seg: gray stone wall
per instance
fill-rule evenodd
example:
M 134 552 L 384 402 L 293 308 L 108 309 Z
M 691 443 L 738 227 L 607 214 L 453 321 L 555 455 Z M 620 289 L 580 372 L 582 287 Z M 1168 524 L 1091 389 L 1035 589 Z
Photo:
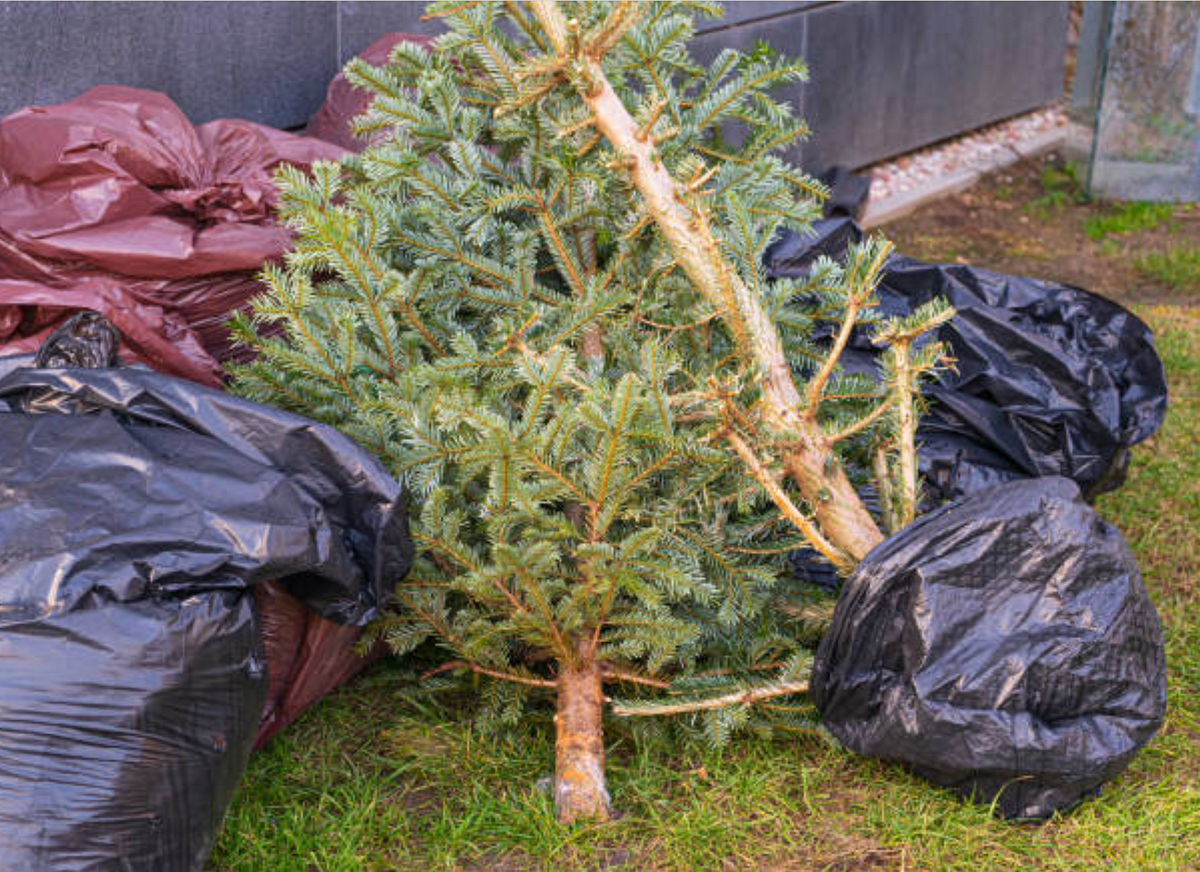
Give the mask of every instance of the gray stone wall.
M 727 4 L 725 18 L 704 28 L 696 53 L 706 59 L 725 46 L 749 48 L 762 38 L 783 54 L 805 57 L 812 70 L 811 81 L 785 94 L 815 130 L 815 136 L 791 155 L 809 170 L 837 163 L 857 167 L 1043 105 L 1060 95 L 1067 16 L 1066 2 L 744 2 Z M 0 2 L 0 116 L 28 104 L 62 102 L 98 83 L 119 83 L 165 91 L 198 123 L 218 117 L 241 117 L 284 128 L 300 127 L 323 100 L 326 85 L 343 63 L 387 31 L 436 32 L 437 22 L 421 22 L 422 3 L 328 2 Z

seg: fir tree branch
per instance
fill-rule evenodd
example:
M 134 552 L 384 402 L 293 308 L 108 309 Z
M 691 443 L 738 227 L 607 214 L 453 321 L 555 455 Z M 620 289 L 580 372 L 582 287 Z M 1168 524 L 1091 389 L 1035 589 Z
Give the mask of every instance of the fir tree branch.
M 483 284 L 489 284 L 493 287 L 504 287 L 512 284 L 509 277 L 468 258 L 458 251 L 450 251 L 430 244 L 410 235 L 404 233 L 397 228 L 392 227 L 390 232 L 398 239 L 406 244 L 426 251 L 448 260 L 454 260 L 481 276 L 487 277 Z
M 571 492 L 575 499 L 586 506 L 591 507 L 592 503 L 587 497 L 586 493 L 567 476 L 546 462 L 531 450 L 518 450 L 519 455 L 526 459 L 542 472 L 546 474 L 565 487 Z
M 638 5 L 628 0 L 622 0 L 611 5 L 609 14 L 600 25 L 586 35 L 583 40 L 585 50 L 594 60 L 599 61 L 624 35 L 636 21 L 638 16 Z
M 395 591 L 397 598 L 404 602 L 405 606 L 411 610 L 432 629 L 453 645 L 457 643 L 457 637 L 450 625 L 444 621 L 438 620 L 436 616 L 421 608 L 413 598 L 407 595 L 402 586 L 398 586 Z
M 525 614 L 529 614 L 529 610 L 525 607 L 505 585 L 503 580 L 508 574 L 504 572 L 485 575 L 492 584 L 517 613 Z
M 770 548 L 749 548 L 733 546 L 726 549 L 732 553 L 763 556 L 772 555 L 789 554 L 797 548 L 793 542 L 780 547 Z
M 344 374 L 340 372 L 325 346 L 317 341 L 302 318 L 298 310 L 289 305 L 288 310 L 291 324 L 299 331 L 311 348 L 313 348 L 329 367 L 329 374 L 307 365 L 305 368 L 315 376 L 324 380 L 326 376 L 331 376 L 349 397 L 355 398 L 356 394 L 351 387 Z M 287 300 L 281 295 L 284 304 L 288 305 Z
M 454 660 L 440 665 L 422 674 L 419 678 L 422 682 L 434 676 L 445 672 L 464 668 L 481 675 L 509 682 L 535 687 L 553 689 L 557 688 L 557 682 L 543 679 L 538 679 L 484 667 L 468 660 Z
M 901 526 L 896 510 L 894 488 L 892 480 L 886 445 L 880 444 L 874 447 L 871 454 L 873 475 L 883 510 L 885 526 L 889 534 L 893 534 L 899 530 Z
M 525 35 L 539 48 L 544 51 L 548 48 L 540 33 L 520 8 L 520 4 L 514 0 L 504 0 L 504 5 L 509 17 L 515 21 Z
M 536 583 L 523 568 L 518 567 L 516 574 L 520 578 L 524 580 L 526 588 L 534 602 L 554 640 L 560 660 L 565 663 L 575 663 L 575 653 L 572 647 L 568 643 L 554 618 L 552 610 L 546 601 Z
M 703 317 L 687 324 L 675 325 L 659 323 L 640 315 L 636 317 L 637 322 L 645 325 L 654 329 L 670 333 L 682 331 L 690 331 L 698 328 L 720 317 L 720 313 L 713 312 Z
M 884 415 L 893 405 L 894 397 L 889 397 L 879 404 L 869 413 L 850 425 L 828 436 L 828 441 L 831 445 L 850 437 L 870 427 Z
M 848 570 L 853 566 L 853 562 L 830 542 L 813 522 L 801 513 L 753 451 L 737 433 L 727 427 L 720 433 L 739 456 L 752 476 L 757 480 L 790 523 L 798 529 L 815 549 L 841 570 Z
M 422 22 L 455 15 L 478 6 L 488 0 L 468 0 L 457 6 L 445 9 L 441 9 L 424 14 L 418 19 Z
M 571 51 L 567 41 L 568 23 L 553 0 L 530 0 L 532 12 L 571 74 L 576 90 L 596 119 L 596 128 L 609 140 L 665 239 L 674 258 L 697 289 L 722 316 L 744 361 L 759 369 L 766 411 L 774 428 L 794 435 L 798 445 L 783 464 L 814 508 L 818 521 L 853 557 L 860 559 L 883 538 L 839 465 L 830 463 L 831 455 L 817 424 L 799 413 L 800 398 L 778 333 L 760 301 L 723 257 L 710 227 L 707 214 L 694 198 L 676 184 L 651 142 L 637 140 L 638 127 L 597 63 Z
M 425 545 L 438 551 L 451 558 L 462 567 L 473 572 L 481 572 L 481 568 L 466 556 L 438 537 L 432 536 L 413 530 L 411 534 L 414 538 Z
M 393 302 L 397 305 L 406 321 L 421 335 L 435 355 L 440 357 L 446 355 L 446 350 L 426 326 L 415 308 L 406 299 L 393 299 Z M 391 345 L 388 341 L 389 364 L 392 368 L 393 376 L 397 370 L 391 359 Z M 375 314 L 377 326 L 386 334 L 385 330 L 376 310 Z M 420 277 L 417 277 L 416 281 L 420 281 Z
M 774 137 L 766 139 L 749 155 L 750 159 L 754 160 L 803 136 L 808 132 L 803 126 L 794 126 L 786 129 Z
M 826 384 L 832 375 L 847 344 L 861 308 L 852 294 L 848 299 L 842 322 L 833 344 L 818 371 L 809 382 L 806 389 L 804 415 L 810 420 L 815 420 Z
M 667 102 L 661 98 L 655 100 L 645 120 L 639 127 L 636 135 L 639 139 L 644 140 L 652 136 L 654 127 L 656 126 L 661 116 L 662 112 L 667 107 Z
M 544 367 L 546 363 L 544 355 L 540 355 L 528 346 L 523 339 L 518 338 L 514 346 L 524 357 Z M 562 381 L 585 393 L 590 389 L 586 382 L 582 380 L 582 374 L 572 368 L 571 370 L 562 374 Z
M 785 662 L 777 661 L 740 668 L 723 668 L 710 670 L 686 676 L 689 679 L 694 680 L 718 677 L 738 675 L 743 673 L 771 671 L 780 669 L 786 666 Z
M 825 190 L 812 182 L 795 174 L 788 173 L 783 177 L 789 182 L 807 195 L 820 202 L 828 199 L 829 193 Z
M 519 343 L 523 343 L 525 333 L 541 318 L 542 313 L 538 312 L 534 312 L 511 334 L 506 339 L 502 346 L 493 356 L 497 358 L 502 358 Z
M 677 456 L 678 452 L 672 449 L 655 461 L 644 468 L 616 491 L 611 498 L 619 500 L 634 490 L 645 481 L 662 470 Z M 610 521 L 596 528 L 595 535 L 602 538 L 607 534 Z
M 769 81 L 779 76 L 779 71 L 774 69 L 768 69 L 754 78 L 742 82 L 706 113 L 704 117 L 696 123 L 696 129 L 702 131 L 711 125 L 729 105 Z
M 489 35 L 478 28 L 471 16 L 459 15 L 458 17 L 468 26 L 476 40 L 477 44 L 483 46 L 495 67 L 505 78 L 514 93 L 519 90 L 519 86 L 507 62 L 508 58 L 503 56 L 503 52 L 493 45 L 489 39 Z
M 558 230 L 549 211 L 549 205 L 543 200 L 539 202 L 538 211 L 544 234 L 549 246 L 562 270 L 563 276 L 567 281 L 576 296 L 583 296 L 586 291 L 579 267 L 571 256 L 558 233 Z
M 670 682 L 639 675 L 614 668 L 606 664 L 601 664 L 602 676 L 606 681 L 621 681 L 664 690 L 670 686 Z
M 633 394 L 633 383 L 628 377 L 619 384 L 618 389 L 621 402 L 615 420 L 610 423 L 601 471 L 595 497 L 590 506 L 589 527 L 593 541 L 598 541 L 599 533 L 597 526 L 598 518 L 608 498 L 608 488 L 614 466 L 617 460 L 617 452 L 625 441 L 625 430 Z
M 711 710 L 737 705 L 753 705 L 763 700 L 784 696 L 806 693 L 810 687 L 807 681 L 792 681 L 741 691 L 737 691 L 709 699 L 686 702 L 631 706 L 627 704 L 616 703 L 612 707 L 612 712 L 621 717 L 640 716 L 661 716 Z
M 724 162 L 746 165 L 752 163 L 749 159 L 719 151 L 705 146 L 697 145 L 695 150 Z
M 832 620 L 834 610 L 832 604 L 827 606 L 814 604 L 802 606 L 797 606 L 786 601 L 778 601 L 773 604 L 774 609 L 800 621 L 828 625 Z

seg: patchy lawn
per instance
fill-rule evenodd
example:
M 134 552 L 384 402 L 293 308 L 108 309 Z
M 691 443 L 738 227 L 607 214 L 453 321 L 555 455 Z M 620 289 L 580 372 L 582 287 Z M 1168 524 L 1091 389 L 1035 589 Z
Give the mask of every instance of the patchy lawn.
M 1088 288 L 1125 304 L 1200 301 L 1200 204 L 1092 203 L 1084 201 L 1081 184 L 1083 168 L 1055 154 L 1045 158 L 1029 159 L 988 177 L 970 189 L 930 205 L 882 229 L 903 253 L 926 260 L 969 263 L 1008 273 L 1036 276 Z
M 809 735 L 776 742 L 741 742 L 722 753 L 696 753 L 611 731 L 609 782 L 620 819 L 603 825 L 557 826 L 549 796 L 536 785 L 553 766 L 549 711 L 500 741 L 483 741 L 471 731 L 469 699 L 431 699 L 415 690 L 409 672 L 394 662 L 382 663 L 315 709 L 252 761 L 214 852 L 210 870 L 333 872 L 366 870 L 689 869 L 839 870 L 954 869 L 1200 869 L 1200 439 L 1200 294 L 1195 257 L 1200 247 L 1200 208 L 1118 207 L 1079 203 L 1070 170 L 1056 159 L 1027 162 L 885 229 L 903 252 L 930 260 L 962 260 L 1007 272 L 1039 275 L 1101 291 L 1134 307 L 1154 328 L 1169 377 L 1172 405 L 1162 432 L 1136 450 L 1126 487 L 1100 499 L 1099 510 L 1126 534 L 1164 621 L 1170 686 L 1166 727 L 1099 798 L 1042 826 L 1010 825 L 890 765 L 848 755 Z

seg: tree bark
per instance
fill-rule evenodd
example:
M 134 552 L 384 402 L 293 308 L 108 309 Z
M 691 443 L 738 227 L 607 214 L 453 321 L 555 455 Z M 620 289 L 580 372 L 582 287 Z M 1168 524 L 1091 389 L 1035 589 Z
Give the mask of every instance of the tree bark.
M 895 391 L 897 398 L 898 438 L 899 506 L 898 529 L 911 524 L 916 515 L 917 483 L 916 417 L 914 407 L 914 398 L 919 393 L 910 364 L 910 340 L 897 338 L 889 352 L 894 355 L 897 384 Z
M 610 802 L 605 782 L 602 719 L 603 696 L 601 671 L 598 663 L 593 661 L 579 667 L 561 666 L 557 681 L 556 744 L 555 775 L 553 793 L 558 821 L 568 823 L 579 819 L 608 820 L 610 813 Z

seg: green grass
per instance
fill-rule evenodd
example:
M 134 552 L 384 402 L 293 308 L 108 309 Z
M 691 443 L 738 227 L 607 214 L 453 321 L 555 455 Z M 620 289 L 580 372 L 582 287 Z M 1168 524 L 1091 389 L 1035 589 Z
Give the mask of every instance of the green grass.
M 1173 290 L 1181 292 L 1200 292 L 1200 247 L 1189 245 L 1175 248 L 1165 252 L 1154 252 L 1135 259 L 1134 266 L 1138 271 Z
M 1170 203 L 1139 202 L 1122 203 L 1114 211 L 1101 215 L 1087 218 L 1084 222 L 1084 231 L 1090 239 L 1101 240 L 1111 235 L 1120 235 L 1153 228 L 1171 220 L 1173 207 Z
M 1052 213 L 1058 211 L 1071 202 L 1081 203 L 1086 202 L 1087 198 L 1079 178 L 1080 168 L 1076 162 L 1067 162 L 1062 164 L 1049 164 L 1044 167 L 1039 180 L 1042 194 L 1027 204 L 1026 211 L 1036 214 L 1044 221 L 1048 221 Z
M 1150 444 L 1136 449 L 1127 486 L 1100 499 L 1098 509 L 1125 533 L 1164 621 L 1170 683 L 1168 720 L 1163 730 L 1098 799 L 1042 826 L 1011 825 L 890 765 L 848 755 L 808 735 L 789 741 L 739 743 L 723 752 L 692 752 L 611 732 L 609 778 L 620 819 L 605 824 L 562 827 L 554 822 L 550 799 L 536 784 L 553 765 L 549 721 L 546 715 L 498 740 L 483 741 L 471 730 L 469 699 L 433 701 L 414 692 L 406 670 L 387 662 L 319 706 L 253 760 L 217 843 L 210 869 L 262 872 L 348 872 L 352 870 L 807 869 L 1052 870 L 1200 870 L 1200 487 L 1200 443 L 1193 435 L 1200 413 L 1200 310 L 1160 306 L 1141 312 L 1155 328 L 1173 392 L 1167 422 Z

